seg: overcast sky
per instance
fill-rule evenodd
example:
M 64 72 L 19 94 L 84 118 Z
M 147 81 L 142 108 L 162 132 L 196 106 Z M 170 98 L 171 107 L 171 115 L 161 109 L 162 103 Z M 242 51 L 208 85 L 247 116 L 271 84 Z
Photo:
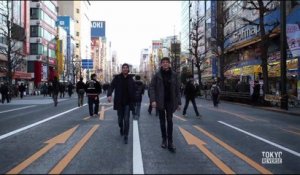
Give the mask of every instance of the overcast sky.
M 180 23 L 181 1 L 91 1 L 91 21 L 106 21 L 106 36 L 108 41 L 111 41 L 112 45 L 112 49 L 116 51 L 119 59 L 119 63 L 121 64 L 125 62 L 135 65 L 139 65 L 141 49 L 150 47 L 152 40 L 156 40 L 164 37 L 174 35 L 174 25 L 175 27 L 175 34 L 178 35 L 180 31 Z

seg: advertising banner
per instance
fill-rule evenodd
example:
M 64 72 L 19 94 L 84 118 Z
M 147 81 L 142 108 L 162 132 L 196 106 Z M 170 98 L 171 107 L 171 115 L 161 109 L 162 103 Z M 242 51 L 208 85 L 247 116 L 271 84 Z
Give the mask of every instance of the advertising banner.
M 92 21 L 91 24 L 91 37 L 105 37 L 106 33 L 105 35 L 105 21 Z
M 291 52 L 294 58 L 300 56 L 300 29 L 298 24 L 287 24 L 286 28 L 287 40 L 288 45 Z

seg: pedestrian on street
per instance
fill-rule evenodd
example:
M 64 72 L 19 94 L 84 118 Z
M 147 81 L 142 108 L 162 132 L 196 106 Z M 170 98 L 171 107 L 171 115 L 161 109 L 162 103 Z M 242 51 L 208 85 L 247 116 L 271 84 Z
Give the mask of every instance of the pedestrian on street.
M 64 83 L 60 83 L 60 90 L 59 88 L 60 94 L 60 98 L 64 98 L 65 94 L 65 84 Z
M 198 112 L 195 100 L 196 95 L 197 91 L 195 85 L 194 86 L 194 81 L 192 76 L 190 76 L 186 85 L 184 92 L 186 101 L 185 100 L 185 105 L 183 111 L 183 115 L 186 116 L 186 111 L 188 107 L 189 103 L 189 101 L 191 101 L 195 111 L 197 117 L 200 117 L 199 112 Z
M 214 108 L 215 107 L 217 107 L 219 102 L 219 96 L 221 91 L 219 87 L 216 82 L 213 82 L 211 89 L 211 94 L 213 101 Z
M 85 91 L 88 98 L 89 113 L 91 117 L 96 117 L 98 116 L 99 104 L 100 103 L 99 99 L 99 95 L 102 91 L 102 87 L 99 81 L 96 80 L 97 76 L 96 74 L 92 74 L 90 78 L 91 78 L 90 80 L 86 82 Z
M 145 87 L 144 83 L 140 80 L 142 78 L 138 75 L 136 75 L 135 78 L 135 104 L 134 108 L 133 117 L 135 119 L 139 119 L 140 115 L 141 104 L 142 100 L 142 96 L 144 93 Z
M 252 97 L 252 101 L 253 105 L 256 105 L 257 103 L 258 97 L 259 99 L 260 91 L 260 85 L 258 81 L 256 80 L 255 79 L 254 83 Z
M 107 96 L 108 98 L 108 102 L 112 102 L 112 95 L 113 91 L 115 91 L 114 96 L 114 110 L 117 110 L 118 119 L 118 123 L 120 128 L 120 132 L 121 136 L 124 136 L 124 143 L 127 144 L 128 142 L 129 124 L 130 114 L 130 110 L 134 112 L 135 94 L 135 84 L 133 79 L 131 75 L 129 75 L 129 65 L 125 62 L 122 66 L 122 72 L 114 77 L 108 90 Z
M 70 81 L 67 87 L 68 89 L 68 94 L 70 99 L 73 93 L 73 88 L 74 88 L 72 83 Z
M 85 89 L 85 83 L 83 81 L 83 77 L 80 77 L 80 82 L 79 80 L 76 84 L 76 91 L 78 95 L 78 104 L 79 108 L 81 106 L 83 106 L 84 97 Z
M 158 109 L 159 113 L 160 125 L 162 137 L 162 141 L 161 148 L 168 148 L 171 152 L 175 152 L 176 149 L 173 143 L 173 124 L 172 117 L 173 119 L 173 114 L 176 110 L 180 110 L 181 100 L 180 88 L 180 84 L 178 80 L 177 75 L 174 71 L 171 70 L 170 57 L 163 57 L 161 60 L 161 68 L 152 78 L 150 86 L 150 100 L 153 107 Z M 166 126 L 166 120 L 167 122 L 167 129 Z
M 22 99 L 24 95 L 24 93 L 26 89 L 26 88 L 22 82 L 20 86 L 19 85 L 20 98 Z
M 59 91 L 60 84 L 57 77 L 55 75 L 52 83 L 52 97 L 54 102 L 54 106 L 56 107 L 58 103 L 58 98 L 57 100 Z
M 8 104 L 10 101 L 9 96 L 8 92 L 9 94 L 8 83 L 4 83 L 3 85 L 2 83 L 0 90 L 2 98 L 2 102 L 3 104 L 6 98 Z

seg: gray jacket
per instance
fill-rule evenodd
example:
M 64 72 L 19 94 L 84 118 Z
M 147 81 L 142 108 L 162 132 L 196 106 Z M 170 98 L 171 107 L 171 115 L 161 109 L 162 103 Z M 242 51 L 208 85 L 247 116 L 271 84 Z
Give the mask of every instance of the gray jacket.
M 155 100 L 157 109 L 162 110 L 164 109 L 164 86 L 161 70 L 159 70 L 152 78 L 151 83 L 149 88 L 150 92 L 150 101 L 152 104 Z M 173 71 L 172 70 L 171 81 L 171 90 L 170 88 L 171 94 L 171 100 L 173 108 L 172 108 L 173 113 L 175 112 L 179 105 L 181 105 L 180 85 L 180 83 L 177 77 L 177 74 Z

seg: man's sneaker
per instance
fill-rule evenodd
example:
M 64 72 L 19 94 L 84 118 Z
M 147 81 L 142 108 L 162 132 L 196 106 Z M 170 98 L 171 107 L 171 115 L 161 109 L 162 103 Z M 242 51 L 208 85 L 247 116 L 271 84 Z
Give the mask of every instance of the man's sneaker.
M 92 116 L 97 117 L 98 117 L 98 114 L 95 114 Z
M 165 149 L 166 147 L 167 149 L 167 144 L 166 140 L 163 140 L 161 146 L 161 147 Z
M 168 150 L 171 152 L 175 153 L 176 151 L 176 149 L 174 145 L 172 144 L 174 143 L 169 143 L 168 146 Z
M 203 116 L 199 114 L 195 116 L 197 117 L 198 118 L 202 117 Z

